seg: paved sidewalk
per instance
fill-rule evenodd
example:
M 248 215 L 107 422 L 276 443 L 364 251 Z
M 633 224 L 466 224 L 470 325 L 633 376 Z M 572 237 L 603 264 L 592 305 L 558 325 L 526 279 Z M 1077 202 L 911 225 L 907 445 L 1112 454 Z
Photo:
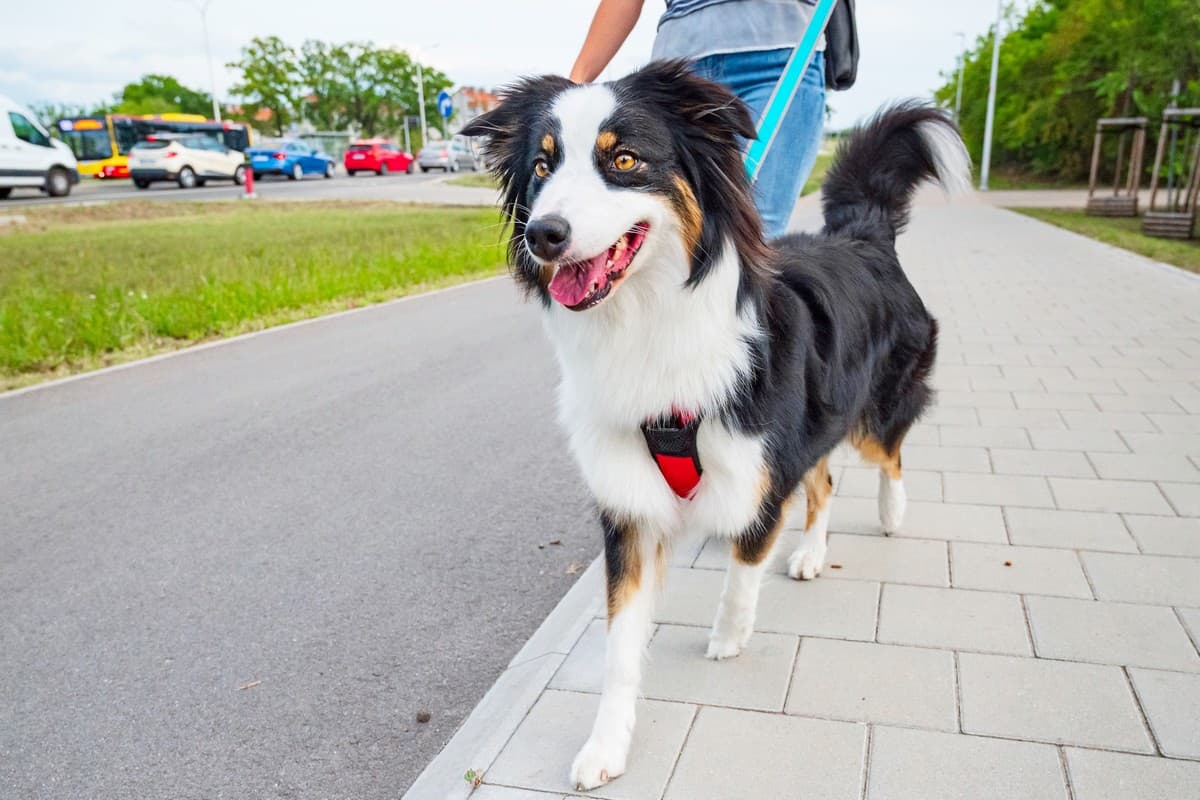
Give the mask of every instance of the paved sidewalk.
M 627 775 L 583 797 L 694 800 L 777 798 L 1175 800 L 1200 795 L 1200 279 L 1030 219 L 979 203 L 920 206 L 900 245 L 902 260 L 941 325 L 937 406 L 909 436 L 903 454 L 910 509 L 900 535 L 881 537 L 875 504 L 876 474 L 845 453 L 837 459 L 828 566 L 816 582 L 794 583 L 783 574 L 784 541 L 762 590 L 756 636 L 739 659 L 714 663 L 702 657 L 724 577 L 725 547 L 700 542 L 675 554 L 651 647 Z M 411 800 L 468 796 L 475 800 L 553 800 L 576 795 L 567 782 L 569 763 L 590 729 L 602 672 L 604 630 L 598 565 L 594 565 L 407 796 Z M 473 793 L 461 777 L 468 768 L 483 770 L 485 784 Z

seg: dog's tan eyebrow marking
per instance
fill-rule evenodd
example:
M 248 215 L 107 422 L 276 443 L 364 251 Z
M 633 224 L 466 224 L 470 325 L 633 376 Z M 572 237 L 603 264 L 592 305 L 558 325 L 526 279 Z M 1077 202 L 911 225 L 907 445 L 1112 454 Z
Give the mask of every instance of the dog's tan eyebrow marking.
M 555 150 L 555 144 L 554 137 L 550 134 L 545 134 L 541 141 L 541 146 L 543 151 L 550 155 L 553 155 Z
M 616 134 L 612 131 L 603 131 L 598 136 L 596 140 L 596 146 L 599 151 L 604 151 L 613 149 L 616 145 L 618 140 Z

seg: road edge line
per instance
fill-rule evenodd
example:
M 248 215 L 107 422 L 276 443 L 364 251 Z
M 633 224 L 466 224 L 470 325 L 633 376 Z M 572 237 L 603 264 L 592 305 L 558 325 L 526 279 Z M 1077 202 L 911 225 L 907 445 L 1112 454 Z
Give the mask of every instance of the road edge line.
M 597 557 L 526 642 L 442 749 L 426 766 L 400 800 L 465 800 L 475 788 L 463 778 L 469 769 L 485 774 L 547 687 L 572 648 L 599 611 L 603 577 L 602 559 Z
M 0 393 L 0 401 L 78 381 L 158 362 L 289 330 L 294 328 L 377 310 L 401 303 L 435 296 L 499 280 L 507 279 L 508 275 L 495 275 L 413 294 L 409 294 L 372 304 L 307 318 L 194 345 L 125 362 L 14 389 Z

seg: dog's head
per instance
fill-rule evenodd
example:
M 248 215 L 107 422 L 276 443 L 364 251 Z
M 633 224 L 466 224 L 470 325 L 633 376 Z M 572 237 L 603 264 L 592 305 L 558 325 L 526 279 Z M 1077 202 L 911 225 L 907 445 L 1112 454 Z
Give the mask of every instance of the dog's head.
M 676 268 L 683 282 L 693 286 L 702 281 L 728 240 L 746 265 L 764 262 L 767 253 L 743 164 L 741 137 L 753 138 L 756 132 L 745 105 L 721 86 L 694 75 L 683 61 L 655 62 L 612 84 L 578 86 L 556 75 L 525 79 L 506 89 L 498 107 L 471 122 L 462 133 L 487 138 L 482 152 L 502 186 L 505 213 L 512 225 L 508 254 L 517 280 L 543 299 L 580 312 L 598 305 L 642 271 Z

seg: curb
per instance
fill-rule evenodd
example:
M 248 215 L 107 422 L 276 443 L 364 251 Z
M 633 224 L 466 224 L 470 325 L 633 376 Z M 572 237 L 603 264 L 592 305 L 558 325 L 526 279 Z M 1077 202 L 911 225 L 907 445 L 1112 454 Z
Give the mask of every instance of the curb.
M 230 337 L 223 338 L 80 373 L 11 390 L 0 393 L 0 403 L 7 399 L 67 384 L 195 353 L 289 330 L 298 327 L 334 320 L 351 315 L 374 311 L 402 303 L 435 296 L 507 278 L 507 275 L 497 275 L 454 284 L 433 290 L 406 295 L 381 302 L 307 318 Z
M 475 790 L 463 777 L 468 769 L 486 772 L 547 686 L 573 646 L 600 609 L 603 578 L 602 558 L 597 557 L 519 651 L 441 751 L 425 768 L 403 796 L 402 800 L 464 800 Z

